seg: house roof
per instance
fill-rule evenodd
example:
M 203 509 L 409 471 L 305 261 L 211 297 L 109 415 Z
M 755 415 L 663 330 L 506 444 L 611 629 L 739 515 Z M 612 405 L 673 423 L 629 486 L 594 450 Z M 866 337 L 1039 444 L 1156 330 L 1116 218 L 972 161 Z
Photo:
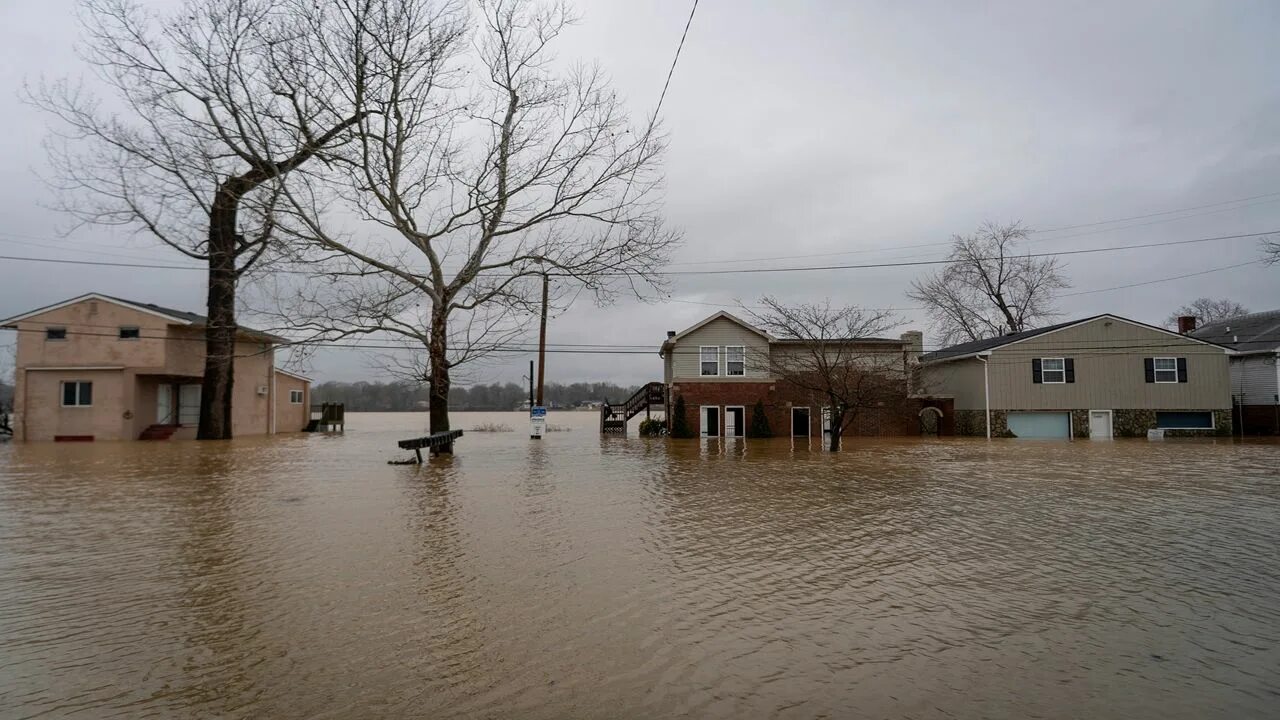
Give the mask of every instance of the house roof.
M 1191 333 L 1194 337 L 1228 346 L 1242 353 L 1275 351 L 1280 353 L 1280 310 L 1270 310 L 1236 317 L 1204 325 Z
M 937 362 L 970 357 L 995 349 L 1104 318 L 1122 322 L 1201 343 L 1231 349 L 1218 343 L 1202 338 L 1181 335 L 1172 331 L 1112 314 L 1105 313 L 1080 319 L 991 338 L 972 341 L 955 345 L 922 355 L 920 359 L 922 363 Z
M 665 340 L 660 348 L 659 355 L 663 355 L 674 344 L 691 333 L 719 319 L 725 319 L 761 336 L 772 343 L 777 340 L 773 336 L 730 313 L 726 311 L 719 311 Z
M 35 316 L 88 300 L 98 300 L 112 303 L 161 317 L 173 324 L 185 326 L 203 326 L 207 324 L 206 316 L 149 303 L 145 303 L 97 293 L 89 293 L 29 311 L 0 321 L 0 328 L 16 328 L 16 323 Z M 285 339 L 263 331 L 243 326 L 238 326 L 241 332 L 274 342 L 286 342 Z
M 314 381 L 310 378 L 291 371 L 278 367 L 274 369 L 276 373 L 281 374 L 309 383 Z

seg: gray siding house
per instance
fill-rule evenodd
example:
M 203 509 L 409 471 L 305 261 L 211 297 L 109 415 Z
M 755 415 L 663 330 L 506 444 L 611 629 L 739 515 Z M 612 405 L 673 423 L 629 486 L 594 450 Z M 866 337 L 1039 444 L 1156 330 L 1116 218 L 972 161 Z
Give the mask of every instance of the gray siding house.
M 990 409 L 992 435 L 1040 438 L 1096 438 L 1145 436 L 1150 429 L 1163 429 L 1177 435 L 1228 435 L 1231 431 L 1231 397 L 1227 347 L 1109 314 L 949 347 L 921 356 L 919 391 L 954 398 L 956 434 L 986 435 L 986 409 Z
M 1237 412 L 1236 420 L 1245 434 L 1268 435 L 1280 435 L 1280 309 L 1241 316 L 1209 324 L 1189 333 L 1194 337 L 1230 347 L 1234 351 L 1230 358 L 1230 385 Z

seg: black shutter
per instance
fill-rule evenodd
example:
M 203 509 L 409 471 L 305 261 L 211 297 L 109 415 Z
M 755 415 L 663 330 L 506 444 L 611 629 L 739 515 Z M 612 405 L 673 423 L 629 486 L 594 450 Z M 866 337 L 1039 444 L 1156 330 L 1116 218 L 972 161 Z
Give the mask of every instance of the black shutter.
M 1065 383 L 1075 383 L 1074 358 L 1064 358 L 1065 378 Z
M 1153 358 L 1144 358 L 1145 382 L 1148 383 L 1155 383 L 1154 362 Z
M 1032 359 L 1032 381 L 1034 384 L 1038 384 L 1042 383 L 1042 372 L 1041 359 L 1037 358 Z
M 1180 357 L 1176 359 L 1177 371 L 1178 383 L 1187 383 L 1188 381 L 1186 358 Z

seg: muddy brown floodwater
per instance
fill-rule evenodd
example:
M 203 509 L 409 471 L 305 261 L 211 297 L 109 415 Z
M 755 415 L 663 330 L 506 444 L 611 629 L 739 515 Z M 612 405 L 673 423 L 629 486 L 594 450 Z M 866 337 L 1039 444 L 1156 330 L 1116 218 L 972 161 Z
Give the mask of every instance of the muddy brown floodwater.
M 598 436 L 595 415 L 569 413 L 550 418 L 573 429 L 530 441 L 521 415 L 459 414 L 457 426 L 506 421 L 516 432 L 466 434 L 455 458 L 423 467 L 389 466 L 398 439 L 419 433 L 422 415 L 351 415 L 346 436 L 288 436 L 220 442 L 0 446 L 0 717 L 171 718 L 651 718 L 885 717 L 890 718 L 1242 718 L 1280 715 L 1280 444 L 1263 441 L 1078 442 L 853 440 L 838 456 L 788 441 L 671 442 Z

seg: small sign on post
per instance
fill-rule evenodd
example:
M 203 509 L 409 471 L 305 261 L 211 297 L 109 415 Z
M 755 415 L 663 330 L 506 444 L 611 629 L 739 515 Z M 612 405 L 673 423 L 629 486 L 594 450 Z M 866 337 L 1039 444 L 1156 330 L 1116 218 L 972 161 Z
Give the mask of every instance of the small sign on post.
M 536 439 L 541 439 L 545 431 L 546 421 L 546 408 L 543 406 L 535 406 L 531 408 L 531 438 Z

